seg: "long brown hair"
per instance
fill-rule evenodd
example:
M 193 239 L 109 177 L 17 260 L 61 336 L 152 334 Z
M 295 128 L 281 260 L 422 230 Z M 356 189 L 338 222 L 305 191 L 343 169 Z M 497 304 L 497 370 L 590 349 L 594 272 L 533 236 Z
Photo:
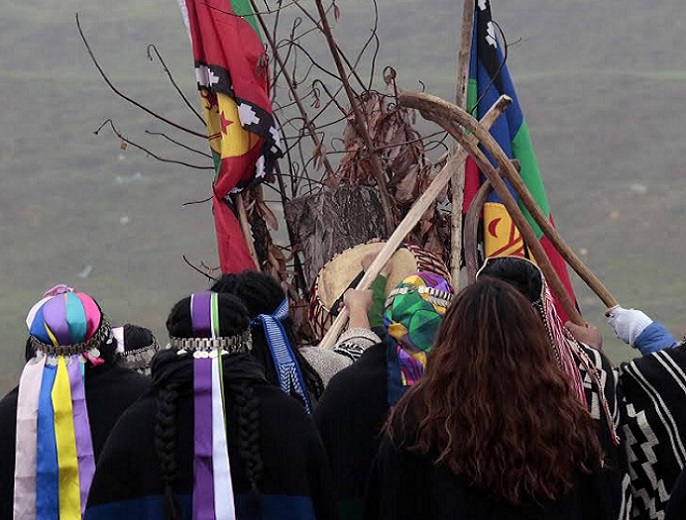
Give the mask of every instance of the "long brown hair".
M 468 476 L 477 487 L 514 504 L 530 501 L 556 500 L 572 488 L 577 472 L 588 473 L 601 463 L 601 451 L 591 416 L 573 394 L 568 380 L 554 359 L 546 331 L 530 302 L 508 283 L 484 276 L 460 293 L 449 309 L 442 324 L 423 379 L 399 402 L 388 421 L 387 429 L 393 440 L 405 449 L 431 456 L 436 462 L 447 465 L 453 473 Z

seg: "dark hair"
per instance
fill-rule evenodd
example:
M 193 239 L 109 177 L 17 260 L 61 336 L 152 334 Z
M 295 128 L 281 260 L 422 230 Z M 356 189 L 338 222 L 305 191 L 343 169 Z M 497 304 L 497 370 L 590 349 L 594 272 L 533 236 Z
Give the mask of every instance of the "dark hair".
M 488 276 L 502 280 L 511 284 L 532 303 L 540 300 L 542 289 L 542 281 L 541 274 L 538 268 L 530 262 L 520 258 L 506 257 L 488 259 L 486 264 L 480 272 L 479 276 Z
M 484 276 L 460 293 L 449 309 L 443 321 L 423 379 L 409 391 L 392 412 L 387 427 L 392 439 L 411 451 L 435 455 L 435 462 L 447 465 L 453 473 L 467 476 L 477 487 L 488 491 L 497 498 L 516 504 L 528 501 L 556 500 L 572 488 L 577 473 L 590 473 L 601 462 L 602 454 L 591 415 L 574 395 L 567 378 L 555 360 L 545 328 L 530 302 L 508 283 Z M 399 436 L 408 422 L 412 424 L 414 433 L 403 439 Z
M 136 350 L 151 346 L 156 340 L 152 331 L 147 328 L 133 324 L 126 324 L 123 326 L 123 330 L 125 341 L 125 352 Z
M 277 280 L 265 273 L 253 271 L 246 271 L 236 274 L 223 274 L 210 289 L 219 293 L 231 294 L 239 298 L 248 309 L 251 318 L 255 318 L 261 314 L 273 314 L 286 298 L 286 294 Z M 324 390 L 324 385 L 320 376 L 302 355 L 297 347 L 297 343 L 290 317 L 283 324 L 291 346 L 304 378 L 308 393 L 313 401 L 319 400 Z M 279 385 L 278 377 L 270 350 L 262 327 L 253 327 L 253 354 L 264 367 L 268 381 L 275 386 Z
M 171 520 L 181 520 L 181 511 L 173 489 L 177 467 L 176 455 L 178 433 L 177 422 L 179 384 L 172 381 L 158 387 L 155 429 L 155 445 L 164 487 L 166 516 Z M 238 451 L 251 487 L 251 495 L 255 497 L 259 496 L 259 484 L 263 471 L 263 465 L 260 446 L 260 403 L 252 386 L 240 380 L 226 379 L 226 391 L 234 397 L 239 447 Z M 228 294 L 219 294 L 218 299 L 220 336 L 236 336 L 250 327 L 250 316 L 244 304 L 237 298 Z M 167 329 L 171 337 L 189 338 L 194 336 L 191 314 L 191 300 L 189 296 L 177 303 L 173 308 L 166 322 Z M 158 356 L 177 356 L 173 351 L 161 351 Z M 188 363 L 192 361 L 187 358 L 180 358 L 174 363 Z

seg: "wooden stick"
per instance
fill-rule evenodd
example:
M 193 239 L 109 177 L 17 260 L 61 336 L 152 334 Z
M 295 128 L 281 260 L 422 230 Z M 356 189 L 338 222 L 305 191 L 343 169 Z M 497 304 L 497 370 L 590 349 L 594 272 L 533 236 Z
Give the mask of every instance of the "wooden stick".
M 453 285 L 456 291 L 459 287 L 460 267 L 463 246 L 462 229 L 462 214 L 464 197 L 465 175 L 465 164 L 461 164 L 452 179 L 451 245 L 450 265 Z M 458 56 L 458 63 L 456 87 L 456 105 L 466 109 L 470 59 L 472 43 L 474 20 L 474 16 L 476 0 L 464 0 L 461 30 L 461 41 Z
M 584 326 L 585 322 L 578 311 L 573 300 L 564 285 L 530 224 L 519 207 L 500 175 L 505 168 L 503 164 L 499 170 L 495 169 L 480 148 L 467 141 L 462 131 L 455 129 L 450 121 L 443 119 L 439 116 L 429 115 L 429 117 L 449 131 L 453 137 L 467 149 L 479 167 L 481 172 L 487 177 L 494 190 L 498 195 L 521 235 L 524 241 L 531 251 L 547 282 L 571 321 L 580 326 Z M 486 147 L 489 152 L 493 153 L 490 147 Z
M 465 216 L 464 237 L 464 247 L 465 263 L 467 274 L 467 285 L 473 283 L 476 279 L 476 275 L 480 266 L 478 248 L 478 231 L 485 203 L 493 190 L 487 178 L 481 185 L 469 207 Z M 520 161 L 515 159 L 511 161 L 516 167 L 518 172 L 522 170 Z
M 617 301 L 605 286 L 590 270 L 569 246 L 543 213 L 509 159 L 493 137 L 472 116 L 461 109 L 437 97 L 418 92 L 414 93 L 407 92 L 400 94 L 402 104 L 418 109 L 441 114 L 441 116 L 456 122 L 473 134 L 485 148 L 489 150 L 493 157 L 500 166 L 500 171 L 510 183 L 521 201 L 531 216 L 561 255 L 570 266 L 595 293 L 608 308 L 617 305 Z
M 355 289 L 361 290 L 367 290 L 408 234 L 416 225 L 432 204 L 444 189 L 461 163 L 467 158 L 467 152 L 460 147 L 452 156 L 444 167 L 434 179 L 424 193 L 420 196 L 385 244 L 367 270 Z M 319 346 L 328 349 L 332 349 L 347 323 L 349 315 L 348 309 L 344 308 L 340 313 L 322 340 Z M 488 129 L 495 121 L 512 103 L 512 99 L 502 95 L 479 123 Z
M 482 184 L 468 209 L 465 219 L 464 242 L 465 262 L 467 274 L 467 285 L 474 282 L 479 268 L 478 247 L 478 230 L 483 208 L 492 190 L 489 180 L 485 180 Z
M 368 131 L 365 119 L 359 107 L 357 98 L 350 85 L 347 73 L 343 65 L 338 48 L 330 26 L 322 0 L 315 0 L 321 22 L 321 26 L 347 96 L 349 100 L 354 117 L 354 127 L 359 136 L 363 139 L 377 184 L 386 221 L 386 231 L 389 236 L 395 228 L 395 218 L 382 164 Z
M 248 220 L 243 194 L 244 193 L 239 193 L 234 198 L 236 204 L 239 221 L 246 245 L 247 245 L 249 253 L 254 263 L 257 270 L 260 270 L 260 266 Z

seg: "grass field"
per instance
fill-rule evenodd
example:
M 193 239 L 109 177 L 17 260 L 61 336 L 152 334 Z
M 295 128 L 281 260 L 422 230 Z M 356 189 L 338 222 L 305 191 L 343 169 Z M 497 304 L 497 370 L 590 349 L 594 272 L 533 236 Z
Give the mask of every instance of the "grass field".
M 0 387 L 11 385 L 22 362 L 25 313 L 46 287 L 62 281 L 94 294 L 115 322 L 134 321 L 162 331 L 165 314 L 175 301 L 192 290 L 204 287 L 206 282 L 182 263 L 181 255 L 212 261 L 216 256 L 209 206 L 180 207 L 183 202 L 208 196 L 211 174 L 157 162 L 134 150 L 123 151 L 109 131 L 92 135 L 102 121 L 111 117 L 127 136 L 151 143 L 162 153 L 175 154 L 174 150 L 143 133 L 163 128 L 110 93 L 88 60 L 75 27 L 74 14 L 78 11 L 90 42 L 113 80 L 128 93 L 165 115 L 193 126 L 196 122 L 181 106 L 157 63 L 146 60 L 146 44 L 155 42 L 187 94 L 194 97 L 190 51 L 175 1 L 160 2 L 124 0 L 113 2 L 29 0 L 4 4 L 0 25 L 0 203 Z M 686 58 L 681 45 L 686 13 L 678 0 L 648 3 L 631 0 L 492 1 L 495 14 L 511 42 L 509 65 L 530 127 L 556 219 L 563 234 L 625 306 L 636 306 L 664 321 L 677 335 L 686 332 L 686 282 L 683 265 L 686 186 L 681 152 L 686 134 L 686 120 L 682 114 Z M 387 64 L 397 67 L 401 87 L 418 88 L 420 79 L 429 91 L 450 99 L 453 88 L 460 2 L 437 0 L 421 3 L 405 0 L 379 0 L 381 49 L 377 71 Z M 369 35 L 370 8 L 366 0 L 341 1 L 341 17 L 336 29 L 341 44 L 353 50 Z M 602 323 L 602 305 L 575 280 L 584 314 L 591 322 Z M 633 354 L 608 338 L 608 350 L 617 362 Z

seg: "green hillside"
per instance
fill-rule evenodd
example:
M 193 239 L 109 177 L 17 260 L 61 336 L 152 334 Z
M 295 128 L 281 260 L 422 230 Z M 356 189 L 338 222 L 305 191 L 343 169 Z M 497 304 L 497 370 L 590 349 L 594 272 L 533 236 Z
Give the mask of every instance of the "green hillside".
M 91 44 L 114 82 L 161 114 L 203 131 L 179 101 L 157 62 L 147 61 L 146 44 L 155 43 L 191 100 L 195 94 L 190 48 L 176 3 L 124 0 L 116 2 L 26 0 L 4 4 L 0 25 L 0 205 L 0 360 L 0 387 L 10 385 L 22 363 L 25 312 L 47 287 L 63 281 L 95 295 L 115 322 L 134 321 L 163 331 L 163 320 L 172 303 L 190 291 L 206 286 L 203 278 L 183 264 L 181 255 L 213 262 L 216 256 L 209 205 L 181 206 L 183 202 L 207 197 L 212 174 L 158 162 L 131 148 L 124 152 L 108 130 L 92 135 L 101 122 L 110 117 L 128 137 L 144 141 L 162 154 L 180 156 L 172 147 L 143 133 L 166 128 L 114 96 L 101 81 L 81 45 L 73 18 L 77 10 Z M 631 0 L 492 1 L 495 14 L 511 43 L 509 64 L 532 134 L 559 229 L 625 306 L 637 306 L 665 322 L 676 333 L 686 333 L 686 283 L 683 266 L 686 186 L 680 152 L 686 132 L 686 122 L 681 113 L 686 66 L 682 43 L 686 14 L 678 0 L 648 3 Z M 421 80 L 428 91 L 450 99 L 453 89 L 460 6 L 454 1 L 379 0 L 381 49 L 377 71 L 387 64 L 397 68 L 401 87 L 417 88 Z M 357 49 L 369 34 L 371 7 L 366 0 L 343 0 L 336 30 L 343 47 Z M 602 305 L 577 282 L 582 309 L 590 322 L 602 323 Z M 633 354 L 608 338 L 609 348 L 616 361 Z M 182 158 L 195 162 L 203 158 L 190 154 Z

